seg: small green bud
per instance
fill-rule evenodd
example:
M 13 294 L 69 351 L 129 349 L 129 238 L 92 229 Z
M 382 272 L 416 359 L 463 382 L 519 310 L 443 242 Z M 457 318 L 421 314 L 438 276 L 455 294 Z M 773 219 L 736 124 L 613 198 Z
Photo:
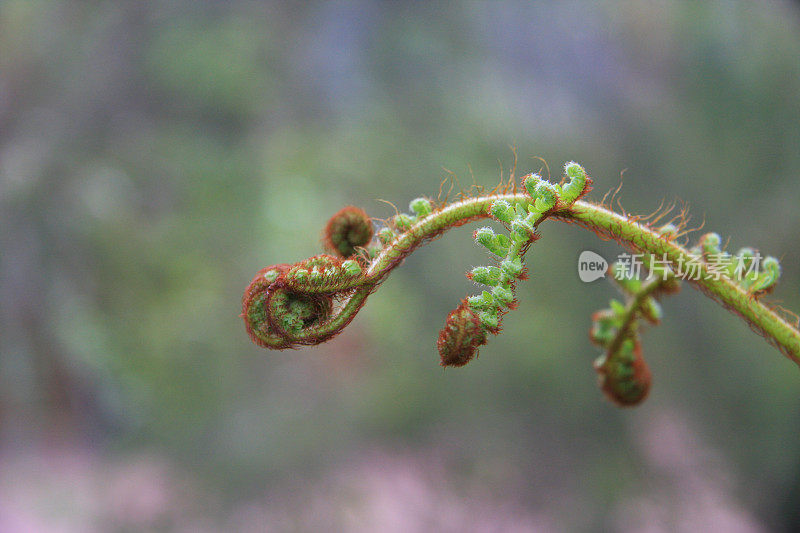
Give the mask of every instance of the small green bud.
M 591 341 L 600 346 L 606 346 L 613 341 L 617 330 L 613 328 L 606 322 L 594 322 L 590 331 L 590 337 Z
M 703 250 L 707 254 L 716 254 L 720 253 L 721 238 L 718 233 L 713 232 L 705 234 L 700 238 L 699 244 Z
M 495 300 L 491 293 L 487 291 L 482 291 L 481 295 L 469 297 L 468 302 L 471 307 L 477 310 L 484 310 L 495 309 L 497 305 Z
M 480 310 L 485 308 L 483 300 L 480 296 L 471 296 L 466 299 L 470 307 L 476 310 Z
M 764 260 L 761 266 L 766 271 L 772 272 L 773 276 L 779 277 L 781 271 L 780 264 L 777 258 L 771 256 L 767 256 Z
M 391 242 L 395 237 L 395 233 L 392 229 L 388 227 L 383 227 L 378 233 L 378 237 L 381 243 L 385 245 Z
M 426 217 L 428 215 L 432 212 L 432 206 L 431 201 L 424 197 L 420 197 L 415 199 L 410 202 L 409 206 L 412 211 L 420 218 Z
M 535 199 L 537 196 L 536 190 L 539 182 L 542 178 L 537 174 L 529 174 L 523 178 L 523 183 L 526 190 L 531 197 Z
M 485 246 L 492 242 L 492 240 L 495 235 L 495 233 L 493 229 L 489 227 L 482 227 L 475 231 L 475 238 L 476 242 Z
M 477 229 L 474 235 L 475 241 L 479 244 L 492 251 L 495 233 L 491 228 L 487 227 L 484 227 Z
M 613 298 L 610 302 L 610 307 L 617 317 L 623 316 L 626 312 L 626 306 L 621 302 Z
M 635 278 L 627 277 L 615 277 L 614 280 L 627 294 L 633 294 L 637 293 L 640 289 L 642 284 L 641 280 Z
M 499 285 L 492 288 L 492 293 L 493 297 L 497 300 L 497 302 L 505 306 L 510 306 L 514 300 L 514 296 L 513 292 L 509 289 Z
M 520 257 L 516 257 L 510 260 L 507 259 L 502 261 L 500 266 L 500 270 L 504 273 L 511 278 L 516 278 L 522 273 L 523 269 L 522 261 Z
M 750 261 L 745 265 L 749 267 L 755 255 L 755 249 L 748 247 L 743 247 L 737 252 L 736 256 Z
M 570 205 L 580 197 L 586 187 L 586 183 L 588 178 L 584 169 L 578 164 L 574 162 L 570 162 L 565 165 L 565 172 L 570 179 L 570 181 L 562 186 L 561 195 L 561 199 L 565 204 Z
M 496 332 L 499 326 L 499 318 L 495 312 L 489 311 L 483 311 L 478 314 L 479 319 L 481 323 L 487 330 Z
M 596 312 L 592 316 L 592 327 L 590 330 L 590 339 L 596 344 L 602 347 L 606 347 L 615 337 L 620 325 L 620 321 L 614 312 L 610 309 L 604 309 Z
M 752 292 L 766 291 L 774 287 L 780 277 L 781 271 L 780 265 L 778 260 L 771 256 L 767 256 L 761 264 L 761 271 L 749 290 Z
M 491 212 L 494 217 L 503 222 L 507 223 L 511 223 L 514 216 L 514 210 L 508 202 L 504 200 L 498 200 L 492 204 L 491 208 Z
M 481 294 L 481 297 L 484 302 L 488 307 L 489 308 L 495 308 L 497 303 L 493 295 L 488 291 L 483 290 Z
M 585 170 L 581 165 L 574 161 L 570 161 L 565 164 L 565 172 L 568 177 L 575 179 L 585 179 L 587 176 Z
M 501 271 L 500 268 L 491 266 L 489 267 L 480 266 L 473 269 L 470 274 L 471 279 L 475 282 L 490 286 L 494 286 L 499 283 Z
M 532 238 L 535 234 L 535 228 L 523 219 L 515 218 L 511 223 L 511 235 L 517 242 L 524 242 Z
M 743 276 L 752 268 L 755 255 L 755 250 L 748 247 L 742 247 L 737 253 L 731 262 L 731 276 Z
M 342 263 L 342 267 L 346 275 L 352 277 L 358 276 L 362 273 L 362 269 L 358 262 L 353 260 L 347 260 Z
M 535 198 L 534 206 L 536 210 L 543 213 L 555 206 L 558 198 L 558 190 L 556 186 L 548 181 L 544 180 L 540 180 L 537 185 L 535 190 L 536 194 Z
M 497 235 L 490 227 L 484 227 L 477 229 L 474 235 L 476 242 L 484 246 L 491 252 L 501 257 L 507 255 L 510 244 L 510 239 L 503 234 Z
M 541 198 L 537 198 L 534 202 L 534 206 L 537 212 L 542 213 L 547 211 L 552 208 L 555 203 L 554 201 L 552 202 L 547 201 Z
M 392 218 L 395 226 L 401 231 L 405 231 L 412 227 L 415 222 L 415 219 L 409 215 L 404 213 L 401 213 Z
M 500 256 L 504 256 L 508 254 L 508 251 L 511 245 L 511 241 L 509 237 L 503 234 L 499 234 L 494 237 L 493 241 L 496 249 L 495 254 Z
M 634 343 L 633 339 L 629 338 L 625 338 L 621 344 L 620 347 L 619 353 L 614 356 L 619 359 L 617 360 L 623 363 L 632 363 L 634 359 Z
M 522 243 L 526 242 L 529 238 L 525 230 L 523 229 L 517 224 L 516 227 L 512 227 L 510 233 L 511 240 L 518 243 Z
M 484 266 L 479 266 L 473 268 L 470 273 L 469 277 L 474 281 L 480 283 L 484 283 L 484 280 L 488 280 L 488 268 Z
M 621 319 L 618 315 L 613 309 L 608 308 L 598 311 L 592 315 L 592 320 L 595 322 L 601 323 L 615 329 L 620 327 L 622 323 Z

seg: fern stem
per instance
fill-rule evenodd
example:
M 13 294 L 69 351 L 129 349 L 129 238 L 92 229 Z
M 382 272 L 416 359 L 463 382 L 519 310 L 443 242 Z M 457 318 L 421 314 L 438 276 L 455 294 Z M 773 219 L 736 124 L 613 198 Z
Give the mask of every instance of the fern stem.
M 737 314 L 757 332 L 762 335 L 790 359 L 800 366 L 800 331 L 793 326 L 754 296 L 726 277 L 713 278 L 702 261 L 697 264 L 701 272 L 697 279 L 686 279 L 730 311 Z M 569 210 L 556 213 L 555 218 L 577 222 L 589 229 L 627 244 L 639 252 L 663 255 L 676 267 L 692 260 L 693 256 L 686 248 L 664 237 L 652 229 L 596 204 L 584 201 L 578 201 Z
M 366 273 L 367 280 L 378 282 L 419 245 L 446 230 L 482 218 L 490 218 L 489 208 L 495 201 L 504 200 L 512 204 L 521 203 L 526 206 L 531 204 L 531 198 L 523 193 L 510 194 L 497 194 L 472 197 L 450 204 L 420 220 L 406 232 L 400 235 L 377 256 Z M 717 279 L 710 275 L 703 262 L 697 262 L 700 273 L 697 279 L 687 279 L 707 295 L 741 318 L 791 360 L 800 366 L 800 332 L 770 308 L 731 280 L 724 277 Z M 571 206 L 552 213 L 548 218 L 576 223 L 605 237 L 612 238 L 642 253 L 650 253 L 668 258 L 676 271 L 678 265 L 688 263 L 694 257 L 687 249 L 650 228 L 597 204 L 586 201 L 578 200 Z
M 674 241 L 674 236 L 660 233 L 656 230 L 629 217 L 617 213 L 599 204 L 574 199 L 568 203 L 558 202 L 553 209 L 542 213 L 536 225 L 549 218 L 579 225 L 605 238 L 611 238 L 641 253 L 654 255 L 669 261 L 674 271 L 679 272 L 681 266 L 691 262 L 700 272 L 695 278 L 683 278 L 698 287 L 702 292 L 742 318 L 753 330 L 762 335 L 792 361 L 800 366 L 800 331 L 759 299 L 760 294 L 749 291 L 726 276 L 715 277 L 696 254 Z M 393 237 L 366 266 L 363 275 L 345 279 L 336 277 L 313 286 L 308 283 L 308 293 L 328 297 L 338 294 L 343 301 L 332 316 L 294 332 L 281 331 L 280 336 L 287 338 L 285 346 L 320 343 L 333 336 L 350 323 L 369 295 L 402 260 L 427 241 L 437 237 L 446 230 L 478 219 L 493 218 L 490 209 L 494 203 L 504 199 L 512 208 L 518 205 L 525 209 L 535 204 L 531 194 L 513 192 L 467 197 L 429 212 L 421 213 L 414 223 Z M 263 335 L 270 336 L 275 327 L 272 323 L 261 326 Z M 258 278 L 253 282 L 266 286 Z M 249 320 L 246 309 L 242 316 Z M 246 306 L 253 300 L 246 298 Z M 273 346 L 265 341 L 261 345 Z

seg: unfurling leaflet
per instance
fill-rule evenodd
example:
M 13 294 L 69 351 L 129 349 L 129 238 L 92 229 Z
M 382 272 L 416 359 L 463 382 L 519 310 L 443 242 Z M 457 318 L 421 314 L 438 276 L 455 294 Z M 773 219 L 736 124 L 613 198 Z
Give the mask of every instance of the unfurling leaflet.
M 569 209 L 575 201 L 590 190 L 592 181 L 580 166 L 572 162 L 565 165 L 565 173 L 571 180 L 562 186 L 543 179 L 537 174 L 529 174 L 522 179 L 527 194 L 522 195 L 522 201 L 509 201 L 501 198 L 490 204 L 488 216 L 503 224 L 508 234 L 497 233 L 490 227 L 482 227 L 475 231 L 474 236 L 476 243 L 486 248 L 496 260 L 497 265 L 475 267 L 466 277 L 490 289 L 467 299 L 468 305 L 477 314 L 484 329 L 493 334 L 499 334 L 503 315 L 518 306 L 515 294 L 517 281 L 527 279 L 527 271 L 523 265 L 524 256 L 529 246 L 539 238 L 538 225 L 549 216 L 559 210 Z

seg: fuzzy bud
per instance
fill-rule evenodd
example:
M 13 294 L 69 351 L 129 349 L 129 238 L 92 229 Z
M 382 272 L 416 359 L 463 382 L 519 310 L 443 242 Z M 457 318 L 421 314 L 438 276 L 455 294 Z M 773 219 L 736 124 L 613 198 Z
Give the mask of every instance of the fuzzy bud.
M 500 268 L 507 276 L 511 278 L 515 278 L 519 277 L 523 272 L 524 268 L 522 264 L 522 260 L 520 257 L 516 257 L 510 260 L 506 259 L 501 262 Z
M 536 238 L 536 230 L 526 219 L 516 218 L 511 223 L 511 236 L 515 241 L 524 242 Z
M 515 214 L 514 210 L 508 202 L 504 200 L 498 200 L 492 204 L 491 208 L 491 212 L 494 217 L 503 222 L 507 223 L 511 223 L 512 219 L 513 219 Z
M 529 174 L 523 178 L 523 184 L 526 190 L 531 197 L 535 199 L 537 194 L 536 191 L 539 182 L 542 178 L 537 174 Z
M 535 209 L 541 213 L 543 213 L 554 207 L 558 199 L 558 189 L 555 185 L 545 180 L 540 180 L 536 186 L 535 193 L 535 200 L 534 205 Z
M 385 227 L 378 231 L 378 238 L 382 244 L 386 245 L 392 241 L 396 236 L 394 232 L 391 228 Z
M 509 289 L 505 287 L 499 285 L 492 288 L 492 295 L 497 301 L 500 305 L 507 306 L 511 306 L 514 301 L 514 296 L 513 292 Z
M 500 279 L 501 271 L 498 267 L 490 266 L 486 267 L 484 266 L 474 267 L 468 276 L 474 282 L 490 286 L 494 286 L 498 284 Z
M 358 276 L 362 273 L 362 269 L 358 262 L 353 260 L 347 260 L 342 263 L 342 268 L 345 274 L 352 277 Z
M 424 197 L 420 197 L 415 199 L 410 202 L 409 206 L 412 211 L 420 218 L 426 217 L 428 215 L 432 212 L 432 206 L 431 201 Z
M 562 186 L 561 195 L 561 201 L 569 206 L 585 193 L 592 180 L 587 175 L 584 169 L 578 163 L 570 162 L 565 165 L 565 173 L 571 180 Z
M 444 328 L 440 332 L 437 345 L 440 356 L 440 366 L 453 366 L 457 367 L 464 366 L 477 355 L 479 346 L 485 344 L 487 339 L 486 331 L 482 326 L 479 318 L 471 308 L 466 300 L 462 300 L 458 307 L 448 314 Z
M 409 215 L 404 213 L 393 216 L 393 222 L 396 228 L 401 231 L 405 231 L 411 228 L 415 222 L 415 219 Z
M 641 346 L 638 338 L 630 338 L 623 341 L 616 353 L 608 353 L 598 359 L 595 363 L 595 369 L 599 376 L 599 382 L 603 392 L 609 400 L 621 407 L 628 407 L 637 405 L 643 401 L 649 393 L 652 380 L 651 372 L 642 355 Z
M 767 256 L 761 264 L 761 272 L 759 273 L 757 278 L 750 288 L 751 292 L 766 292 L 771 290 L 777 282 L 780 276 L 781 272 L 779 261 L 775 258 L 771 256 Z
M 712 233 L 707 233 L 702 236 L 699 241 L 699 244 L 703 250 L 707 254 L 720 254 L 721 237 L 717 233 L 711 232 Z
M 368 244 L 372 238 L 374 231 L 371 220 L 363 209 L 348 205 L 339 211 L 330 219 L 325 228 L 323 238 L 325 246 L 330 252 L 342 257 L 349 257 L 355 254 L 358 247 L 362 247 Z
M 505 256 L 508 252 L 510 244 L 510 240 L 507 236 L 500 234 L 496 234 L 490 227 L 483 227 L 475 231 L 474 235 L 476 242 L 482 245 L 495 255 L 501 256 Z

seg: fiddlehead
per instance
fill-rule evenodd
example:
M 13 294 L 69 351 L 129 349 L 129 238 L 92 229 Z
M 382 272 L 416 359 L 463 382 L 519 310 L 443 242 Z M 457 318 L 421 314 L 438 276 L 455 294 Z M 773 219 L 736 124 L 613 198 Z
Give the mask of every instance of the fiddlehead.
M 324 244 L 327 249 L 341 257 L 350 257 L 356 254 L 359 248 L 363 247 L 371 241 L 374 233 L 372 221 L 362 209 L 348 205 L 335 214 L 329 221 L 324 230 Z
M 676 242 L 682 228 L 671 224 L 655 227 L 581 199 L 591 188 L 592 181 L 581 166 L 572 162 L 565 165 L 565 178 L 558 185 L 531 173 L 518 184 L 510 182 L 502 191 L 463 197 L 456 202 L 439 204 L 423 196 L 410 202 L 409 213 L 398 213 L 377 229 L 364 211 L 349 205 L 331 217 L 323 232 L 324 247 L 334 255 L 321 254 L 293 264 L 279 264 L 260 270 L 244 292 L 242 313 L 248 334 L 255 343 L 266 348 L 279 349 L 318 344 L 331 338 L 348 325 L 373 291 L 415 249 L 451 228 L 480 219 L 490 219 L 503 226 L 503 233 L 484 225 L 473 233 L 474 240 L 490 252 L 492 264 L 473 268 L 466 276 L 487 289 L 463 300 L 448 316 L 437 343 L 441 366 L 462 366 L 473 359 L 490 334 L 500 333 L 503 316 L 517 306 L 517 283 L 527 278 L 524 254 L 538 238 L 541 222 L 550 219 L 579 224 L 605 238 L 614 239 L 643 255 L 650 277 L 614 276 L 627 301 L 612 300 L 610 308 L 594 314 L 590 338 L 605 351 L 595 363 L 603 392 L 618 405 L 635 405 L 647 396 L 652 378 L 641 353 L 641 324 L 657 324 L 661 318 L 658 296 L 678 291 L 680 278 L 691 283 L 738 315 L 794 362 L 800 364 L 800 330 L 759 299 L 773 289 L 781 273 L 777 259 L 763 258 L 752 248 L 743 248 L 733 255 L 722 250 L 720 235 L 708 232 L 689 250 Z M 616 264 L 612 270 L 617 274 L 625 270 Z
M 458 307 L 448 314 L 445 325 L 438 336 L 437 346 L 440 356 L 440 366 L 463 366 L 473 359 L 477 354 L 478 347 L 486 343 L 487 339 L 487 329 L 470 305 L 466 300 L 462 300 Z
M 592 317 L 593 324 L 589 334 L 592 342 L 604 349 L 604 353 L 594 361 L 594 367 L 598 374 L 601 389 L 609 400 L 621 406 L 633 406 L 642 402 L 648 395 L 652 379 L 649 368 L 643 357 L 640 336 L 640 324 L 645 321 L 655 325 L 661 321 L 661 309 L 656 299 L 660 294 L 676 292 L 681 288 L 670 266 L 654 266 L 650 260 L 651 276 L 643 281 L 636 276 L 622 263 L 612 264 L 609 270 L 627 300 L 626 304 L 612 299 L 609 308 L 596 312 Z

